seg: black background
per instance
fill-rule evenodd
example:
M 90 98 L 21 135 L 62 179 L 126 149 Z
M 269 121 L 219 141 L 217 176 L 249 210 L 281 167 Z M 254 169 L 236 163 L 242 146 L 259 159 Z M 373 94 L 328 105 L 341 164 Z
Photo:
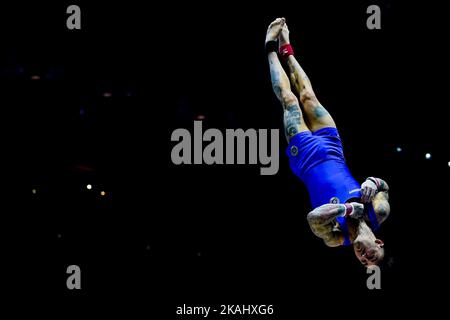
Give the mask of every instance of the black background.
M 5 206 L 5 243 L 12 258 L 5 261 L 12 271 L 5 276 L 13 283 L 10 297 L 30 296 L 45 312 L 84 311 L 89 306 L 106 313 L 121 309 L 152 315 L 160 313 L 159 319 L 174 318 L 177 305 L 274 304 L 276 317 L 301 316 L 309 311 L 338 317 L 363 315 L 382 316 L 390 309 L 411 312 L 426 305 L 421 299 L 443 284 L 444 254 L 435 248 L 441 233 L 436 231 L 437 212 L 446 213 L 439 195 L 448 176 L 448 140 L 444 102 L 438 95 L 446 85 L 433 75 L 445 71 L 437 60 L 445 54 L 440 48 L 445 34 L 439 7 L 389 1 L 342 3 L 294 1 L 253 5 L 225 2 L 146 5 L 131 2 L 95 4 L 80 1 L 83 30 L 66 30 L 67 4 L 13 4 L 2 8 L 2 42 L 1 77 L 4 135 L 13 166 L 4 165 L 5 175 L 12 173 L 15 206 Z M 280 142 L 280 170 L 276 176 L 259 176 L 259 166 L 174 166 L 170 159 L 172 130 L 182 127 L 190 129 L 196 116 L 204 114 L 203 128 L 282 128 L 281 108 L 271 90 L 268 67 L 263 48 L 267 24 L 280 15 L 286 17 L 296 54 L 309 76 L 320 101 L 334 117 L 343 140 L 347 161 L 356 179 L 361 182 L 368 176 L 380 176 L 390 184 L 391 215 L 378 236 L 386 242 L 386 260 L 382 270 L 382 291 L 369 291 L 366 286 L 367 275 L 349 248 L 329 249 L 311 233 L 305 218 L 310 206 L 305 187 L 288 169 L 284 138 Z M 66 287 L 66 268 L 73 263 L 82 269 L 82 291 L 69 291 Z M 366 29 L 367 5 L 378 4 L 382 12 L 382 30 Z M 433 155 L 431 160 L 424 160 L 427 152 Z M 89 182 L 94 190 L 85 190 Z

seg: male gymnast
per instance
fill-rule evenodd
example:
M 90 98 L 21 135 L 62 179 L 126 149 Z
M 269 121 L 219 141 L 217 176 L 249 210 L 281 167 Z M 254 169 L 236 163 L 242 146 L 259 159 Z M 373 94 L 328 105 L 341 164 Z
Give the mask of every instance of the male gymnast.
M 387 183 L 381 179 L 369 176 L 361 186 L 352 176 L 345 162 L 342 144 L 334 121 L 330 114 L 319 102 L 313 90 L 309 79 L 294 56 L 294 53 L 289 41 L 289 31 L 284 18 L 278 18 L 269 25 L 266 36 L 265 45 L 269 63 L 272 86 L 275 94 L 283 106 L 285 133 L 289 143 L 286 151 L 289 158 L 292 171 L 303 181 L 308 190 L 313 210 L 308 214 L 307 219 L 314 234 L 323 239 L 326 245 L 332 247 L 352 245 L 359 261 L 366 267 L 379 264 L 384 256 L 384 243 L 373 234 L 386 219 L 390 212 Z M 303 113 L 296 95 L 291 90 L 290 81 L 279 60 L 277 51 L 289 67 L 290 79 L 298 94 L 303 108 Z

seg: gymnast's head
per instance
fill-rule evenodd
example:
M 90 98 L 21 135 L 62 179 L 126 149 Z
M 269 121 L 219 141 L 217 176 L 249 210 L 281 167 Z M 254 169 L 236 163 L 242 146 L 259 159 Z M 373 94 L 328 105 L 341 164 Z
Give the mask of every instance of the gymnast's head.
M 381 239 L 376 239 L 372 232 L 372 234 L 361 234 L 357 237 L 353 243 L 353 246 L 355 254 L 358 259 L 365 267 L 369 267 L 373 265 L 379 265 L 384 257 L 384 243 Z

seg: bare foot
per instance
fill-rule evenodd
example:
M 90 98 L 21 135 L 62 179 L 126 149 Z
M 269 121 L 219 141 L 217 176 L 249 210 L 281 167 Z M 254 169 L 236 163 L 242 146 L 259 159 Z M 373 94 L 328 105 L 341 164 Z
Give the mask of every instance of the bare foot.
M 282 27 L 281 31 L 279 34 L 279 45 L 280 47 L 286 44 L 288 44 L 290 43 L 289 36 L 289 30 L 286 23 L 284 23 Z
M 285 18 L 277 18 L 269 25 L 266 36 L 266 43 L 269 41 L 276 40 L 278 37 L 285 22 Z

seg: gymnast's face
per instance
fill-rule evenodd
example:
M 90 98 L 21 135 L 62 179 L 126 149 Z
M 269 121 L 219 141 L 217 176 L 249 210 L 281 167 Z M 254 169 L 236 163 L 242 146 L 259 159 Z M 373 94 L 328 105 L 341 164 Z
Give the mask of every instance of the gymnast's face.
M 356 241 L 353 245 L 355 254 L 360 262 L 367 267 L 373 265 L 378 265 L 384 257 L 384 245 L 383 241 L 378 239 L 374 240 L 365 239 Z

